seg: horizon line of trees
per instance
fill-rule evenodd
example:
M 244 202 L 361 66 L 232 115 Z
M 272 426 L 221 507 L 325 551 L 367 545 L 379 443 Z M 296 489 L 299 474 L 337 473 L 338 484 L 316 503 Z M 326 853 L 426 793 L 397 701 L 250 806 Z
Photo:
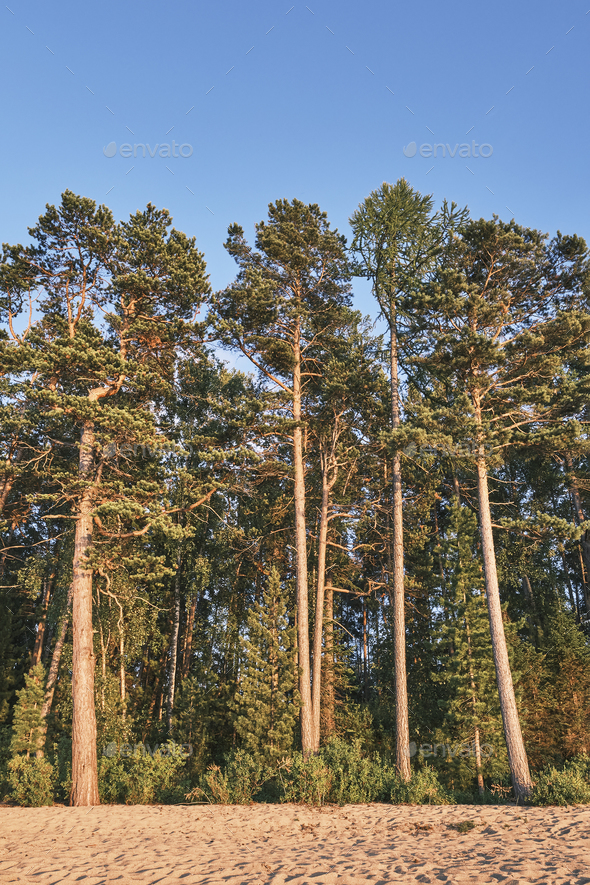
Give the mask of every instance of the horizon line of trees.
M 168 212 L 151 205 L 118 224 L 107 207 L 68 191 L 29 230 L 29 245 L 4 245 L 0 267 L 0 449 L 0 724 L 7 753 L 32 759 L 71 750 L 71 804 L 98 805 L 98 758 L 101 744 L 136 741 L 191 743 L 194 773 L 234 746 L 274 763 L 298 745 L 307 756 L 336 734 L 393 757 L 401 781 L 410 781 L 412 747 L 440 743 L 468 748 L 444 763 L 451 784 L 484 791 L 486 783 L 509 773 L 517 799 L 531 795 L 531 766 L 590 750 L 590 534 L 587 418 L 590 375 L 590 255 L 582 237 L 558 233 L 553 239 L 513 221 L 471 219 L 467 210 L 445 202 L 439 209 L 404 180 L 380 186 L 352 213 L 350 247 L 317 205 L 280 199 L 271 204 L 251 247 L 238 223 L 230 226 L 225 247 L 238 265 L 234 283 L 214 293 L 195 240 L 174 229 Z M 368 278 L 388 335 L 376 335 L 373 322 L 351 308 L 354 276 Z M 231 370 L 214 354 L 217 346 L 247 357 L 253 373 Z

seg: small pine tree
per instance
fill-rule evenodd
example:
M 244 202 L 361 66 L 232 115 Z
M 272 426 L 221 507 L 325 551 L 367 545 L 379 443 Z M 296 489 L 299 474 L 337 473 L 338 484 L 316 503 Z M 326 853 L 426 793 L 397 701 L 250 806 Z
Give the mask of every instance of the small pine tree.
M 13 756 L 25 754 L 27 759 L 28 757 L 42 754 L 42 742 L 44 734 L 42 711 L 44 697 L 45 673 L 43 665 L 39 662 L 25 677 L 25 687 L 16 692 L 18 699 L 14 709 L 13 728 L 13 735 L 11 743 L 11 752 Z
M 574 617 L 570 613 L 560 612 L 550 620 L 547 662 L 548 680 L 552 690 L 551 728 L 559 754 L 566 758 L 576 755 L 590 753 L 590 644 L 587 637 L 575 622 Z
M 233 706 L 236 716 L 235 728 L 244 749 L 258 759 L 270 762 L 280 758 L 291 749 L 300 705 L 299 693 L 296 688 L 295 657 L 295 626 L 290 626 L 285 596 L 277 569 L 272 567 L 262 603 L 255 603 L 248 613 L 248 638 L 241 639 L 247 664 Z
M 441 626 L 441 641 L 448 655 L 446 666 L 436 679 L 446 682 L 447 694 L 445 700 L 440 702 L 444 709 L 444 726 L 436 736 L 445 748 L 442 753 L 454 753 L 453 773 L 462 785 L 475 774 L 480 792 L 484 789 L 484 775 L 499 774 L 506 763 L 502 739 L 502 724 L 489 631 L 481 565 L 476 555 L 475 546 L 477 527 L 475 514 L 455 500 L 451 507 L 449 531 L 445 545 L 446 560 L 448 569 L 447 592 L 445 601 L 446 619 Z

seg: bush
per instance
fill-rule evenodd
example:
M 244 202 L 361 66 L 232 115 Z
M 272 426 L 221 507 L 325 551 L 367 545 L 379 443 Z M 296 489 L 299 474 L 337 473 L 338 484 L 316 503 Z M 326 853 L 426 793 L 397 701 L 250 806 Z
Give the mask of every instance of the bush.
M 0 801 L 10 794 L 10 788 L 8 764 L 11 758 L 11 752 L 10 748 L 12 733 L 11 727 L 3 724 L 0 728 Z
M 578 804 L 590 804 L 590 757 L 582 756 L 568 761 L 560 771 L 554 766 L 548 766 L 538 774 L 531 799 L 531 804 L 536 806 L 553 805 L 562 806 Z
M 23 756 L 17 756 L 8 761 L 8 778 L 10 786 L 10 797 L 21 806 L 38 807 L 52 805 L 54 800 L 54 768 L 46 758 L 27 758 Z
M 205 773 L 201 776 L 199 785 L 186 795 L 186 799 L 190 801 L 204 801 L 214 804 L 233 804 L 246 805 L 251 803 L 255 794 L 259 792 L 262 786 L 269 776 L 270 772 L 263 763 L 255 759 L 243 750 L 236 750 L 226 755 L 224 770 L 216 765 L 210 765 Z
M 362 755 L 360 739 L 351 745 L 336 737 L 320 750 L 320 757 L 332 776 L 327 797 L 327 801 L 339 804 L 352 803 L 367 803 L 375 801 L 386 801 L 395 777 L 394 769 L 389 766 L 378 757 L 368 757 Z
M 142 746 L 126 756 L 120 754 L 100 757 L 98 767 L 99 790 L 101 801 L 110 804 L 120 803 L 129 805 L 158 803 L 167 804 L 182 801 L 189 786 L 183 771 L 186 764 L 186 756 L 183 750 L 172 741 L 153 754 L 147 753 Z
M 287 759 L 282 760 L 278 766 L 278 773 L 282 791 L 281 802 L 290 802 L 314 805 L 320 805 L 324 803 L 334 781 L 334 776 L 320 755 L 311 755 L 306 759 L 302 753 L 297 752 Z
M 390 793 L 390 801 L 394 804 L 432 804 L 451 805 L 455 803 L 452 793 L 439 783 L 437 774 L 431 767 L 426 764 L 419 769 L 414 771 L 409 782 L 404 782 L 396 774 Z

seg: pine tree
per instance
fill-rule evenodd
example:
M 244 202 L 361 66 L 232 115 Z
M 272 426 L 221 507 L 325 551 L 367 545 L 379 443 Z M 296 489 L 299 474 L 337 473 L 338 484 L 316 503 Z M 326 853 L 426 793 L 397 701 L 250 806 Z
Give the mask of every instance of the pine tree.
M 484 583 L 481 565 L 476 553 L 477 520 L 474 514 L 455 499 L 452 504 L 447 535 L 444 545 L 446 582 L 446 597 L 443 602 L 445 612 L 440 631 L 440 639 L 447 656 L 446 664 L 437 681 L 446 683 L 446 698 L 440 702 L 444 710 L 444 721 L 440 738 L 446 741 L 450 737 L 464 748 L 457 759 L 468 772 L 475 773 L 480 794 L 484 791 L 484 762 L 497 752 L 502 726 L 495 683 L 494 666 L 484 594 Z
M 295 628 L 290 626 L 285 594 L 277 568 L 272 567 L 261 603 L 254 603 L 247 614 L 248 638 L 242 640 L 245 659 L 245 668 L 240 682 L 238 695 L 235 701 L 236 719 L 236 731 L 241 740 L 243 748 L 256 757 L 271 762 L 280 758 L 291 749 L 299 708 L 299 696 L 295 680 Z
M 404 313 L 404 303 L 409 304 L 414 291 L 431 270 L 449 229 L 456 225 L 455 206 L 448 214 L 446 205 L 440 215 L 433 215 L 433 199 L 415 192 L 403 178 L 393 186 L 385 182 L 362 203 L 350 219 L 354 234 L 352 249 L 362 259 L 358 272 L 370 279 L 382 313 L 388 324 L 390 335 L 389 360 L 391 392 L 391 428 L 395 434 L 403 423 L 400 369 L 400 351 L 403 345 L 403 332 L 407 332 L 408 308 Z M 410 779 L 409 744 L 409 722 L 407 688 L 404 575 L 403 499 L 400 451 L 396 446 L 392 460 L 393 606 L 394 671 L 396 702 L 396 767 L 403 780 Z
M 36 756 L 42 747 L 44 732 L 44 722 L 42 714 L 44 695 L 45 671 L 42 664 L 38 662 L 25 677 L 25 687 L 16 692 L 18 699 L 14 709 L 13 720 L 13 735 L 11 743 L 11 751 L 13 755 L 25 754 L 28 759 L 31 755 Z
M 490 467 L 502 463 L 506 448 L 530 443 L 531 432 L 561 421 L 557 380 L 568 349 L 577 349 L 587 335 L 588 317 L 580 308 L 579 281 L 555 256 L 567 251 L 567 240 L 546 245 L 543 233 L 511 223 L 503 223 L 496 217 L 492 220 L 469 221 L 462 226 L 461 233 L 448 245 L 433 284 L 416 293 L 416 308 L 426 343 L 417 362 L 448 389 L 444 405 L 436 390 L 437 419 L 446 420 L 452 414 L 463 438 L 473 443 L 478 495 L 478 511 L 489 618 L 499 694 L 514 791 L 519 800 L 530 795 L 532 784 L 519 719 L 503 623 L 494 541 L 489 482 Z
M 546 667 L 552 694 L 551 718 L 558 742 L 556 748 L 560 755 L 565 758 L 580 754 L 590 755 L 590 642 L 576 623 L 571 614 L 561 612 L 551 619 L 547 648 Z
M 257 225 L 256 252 L 247 244 L 242 227 L 236 224 L 229 226 L 226 248 L 239 265 L 237 281 L 215 296 L 215 323 L 222 343 L 246 355 L 269 385 L 283 394 L 283 428 L 286 419 L 291 420 L 289 436 L 292 447 L 292 463 L 295 542 L 297 569 L 298 652 L 300 665 L 301 725 L 302 746 L 305 753 L 315 752 L 311 676 L 308 595 L 308 553 L 306 519 L 306 490 L 304 452 L 305 413 L 303 407 L 306 389 L 312 379 L 322 373 L 331 342 L 343 321 L 342 308 L 350 304 L 350 273 L 344 237 L 330 227 L 327 217 L 316 204 L 307 205 L 296 199 L 291 202 L 283 199 L 269 205 L 269 220 Z
M 151 204 L 117 227 L 108 208 L 66 190 L 58 209 L 50 205 L 30 233 L 34 244 L 9 248 L 0 279 L 3 288 L 33 289 L 40 299 L 41 317 L 20 347 L 2 347 L 10 368 L 16 376 L 27 372 L 35 378 L 27 387 L 27 400 L 36 405 L 42 423 L 63 415 L 77 452 L 77 471 L 70 459 L 64 459 L 59 477 L 53 472 L 54 485 L 61 486 L 56 500 L 68 499 L 74 516 L 73 595 L 73 655 L 72 804 L 81 805 L 99 804 L 96 744 L 96 718 L 94 692 L 93 578 L 97 563 L 91 561 L 96 530 L 110 538 L 120 533 L 121 521 L 132 525 L 131 535 L 147 533 L 149 525 L 136 528 L 138 519 L 143 522 L 157 499 L 155 520 L 161 519 L 160 485 L 133 464 L 123 492 L 117 453 L 137 442 L 156 450 L 158 441 L 157 410 L 173 382 L 177 352 L 198 347 L 199 332 L 194 322 L 195 310 L 209 289 L 204 260 L 193 240 L 172 228 L 168 211 L 159 211 Z M 95 324 L 95 313 L 106 318 L 104 327 Z M 169 516 L 161 526 L 175 533 Z

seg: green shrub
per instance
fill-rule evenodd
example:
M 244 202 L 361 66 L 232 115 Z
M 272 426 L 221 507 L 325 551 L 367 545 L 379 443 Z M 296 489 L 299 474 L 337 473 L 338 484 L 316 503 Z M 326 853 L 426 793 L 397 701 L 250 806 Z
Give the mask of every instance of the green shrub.
M 98 766 L 99 790 L 101 801 L 110 804 L 120 803 L 129 805 L 157 803 L 168 804 L 182 801 L 188 788 L 188 782 L 184 774 L 186 755 L 180 746 L 171 741 L 152 754 L 141 745 L 126 756 L 117 750 L 112 756 L 106 755 L 100 756 Z
M 567 761 L 560 771 L 554 766 L 548 766 L 536 776 L 536 781 L 530 803 L 538 806 L 551 805 L 561 806 L 579 804 L 590 804 L 590 759 L 586 755 Z
M 11 758 L 11 752 L 10 748 L 12 733 L 11 727 L 3 724 L 0 728 L 0 801 L 9 795 L 10 788 L 8 764 Z
M 8 778 L 10 786 L 10 797 L 21 806 L 38 807 L 52 805 L 54 800 L 54 768 L 46 758 L 27 758 L 23 756 L 17 756 L 8 761 Z
M 331 776 L 329 790 L 325 800 L 336 804 L 355 803 L 367 803 L 375 801 L 386 801 L 395 776 L 394 770 L 378 757 L 368 757 L 361 752 L 361 743 L 359 739 L 351 745 L 336 737 L 320 750 L 320 756 Z
M 456 803 L 452 793 L 439 783 L 437 772 L 426 764 L 424 766 L 414 771 L 409 782 L 404 782 L 396 774 L 390 792 L 390 801 L 394 804 L 430 804 L 451 805 Z
M 246 805 L 252 803 L 254 795 L 258 793 L 264 783 L 268 778 L 269 772 L 262 762 L 254 758 L 243 750 L 236 750 L 226 755 L 224 770 L 217 765 L 210 765 L 205 773 L 201 776 L 199 784 L 185 796 L 188 801 L 204 801 L 214 804 L 233 804 Z
M 311 755 L 306 759 L 302 753 L 296 752 L 290 757 L 281 761 L 277 769 L 282 792 L 280 801 L 314 805 L 321 805 L 325 802 L 334 781 L 334 776 L 320 755 Z

